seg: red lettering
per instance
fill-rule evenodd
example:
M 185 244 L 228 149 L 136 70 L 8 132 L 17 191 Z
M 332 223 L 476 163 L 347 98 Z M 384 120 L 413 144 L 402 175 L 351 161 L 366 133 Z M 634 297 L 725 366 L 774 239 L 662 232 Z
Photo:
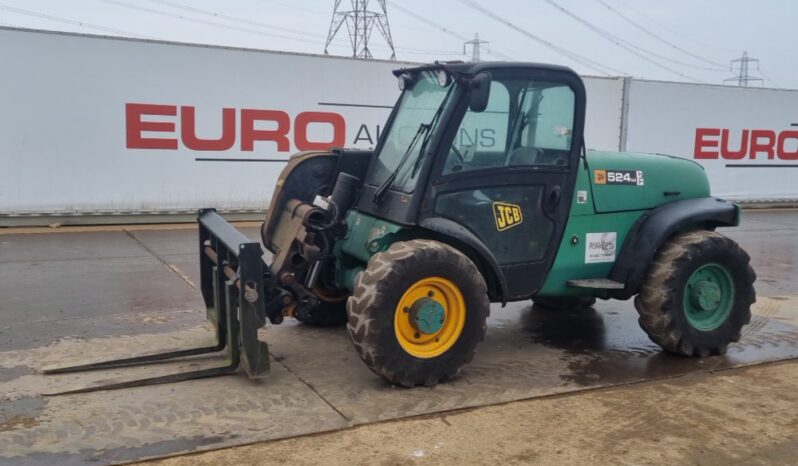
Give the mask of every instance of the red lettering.
M 777 148 L 777 154 L 780 159 L 789 160 L 798 160 L 798 146 L 795 151 L 788 151 L 785 146 L 788 139 L 798 140 L 798 131 L 792 130 L 790 131 L 784 131 L 779 134 Z
M 290 128 L 290 119 L 288 114 L 284 112 L 275 110 L 265 110 L 241 109 L 241 150 L 246 151 L 253 151 L 255 141 L 274 141 L 277 145 L 277 150 L 281 152 L 286 152 L 290 150 L 290 142 L 287 135 Z M 277 128 L 272 130 L 261 130 L 255 129 L 255 121 L 271 121 L 277 123 Z
M 741 140 L 739 150 L 733 151 L 729 149 L 729 135 L 730 131 L 727 129 L 722 129 L 721 134 L 721 143 L 720 147 L 721 151 L 721 156 L 725 159 L 730 159 L 735 160 L 744 158 L 747 152 L 749 141 L 749 130 L 742 130 Z
M 752 160 L 756 158 L 757 153 L 762 152 L 766 154 L 768 159 L 773 159 L 775 155 L 774 146 L 776 142 L 776 135 L 774 131 L 768 130 L 751 130 L 751 140 L 749 154 L 749 156 Z M 763 138 L 767 140 L 764 143 L 759 141 Z
M 719 147 L 719 142 L 717 139 L 713 140 L 708 140 L 707 137 L 713 136 L 715 137 L 720 136 L 721 132 L 719 128 L 696 128 L 695 138 L 694 157 L 696 159 L 718 159 L 718 153 L 717 148 Z M 707 149 L 711 149 L 713 148 L 717 149 L 714 152 L 704 150 Z
M 177 116 L 177 107 L 170 105 L 138 104 L 130 103 L 125 105 L 126 119 L 126 147 L 130 149 L 161 149 L 176 150 L 178 146 L 178 139 L 168 138 L 146 138 L 141 135 L 145 131 L 175 133 L 175 122 L 164 122 L 142 121 L 142 115 Z
M 302 112 L 296 116 L 294 123 L 294 139 L 297 150 L 328 150 L 332 147 L 342 147 L 345 143 L 345 120 L 340 114 L 327 112 Z M 319 123 L 331 125 L 333 130 L 333 137 L 331 141 L 327 142 L 316 141 L 312 142 L 308 140 L 307 133 L 308 126 L 312 123 Z
M 236 134 L 235 119 L 236 121 L 235 108 L 223 108 L 222 113 L 222 133 L 219 139 L 204 139 L 196 137 L 195 107 L 189 106 L 183 106 L 181 109 L 181 138 L 184 145 L 189 149 L 199 151 L 224 151 L 232 148 L 235 143 Z

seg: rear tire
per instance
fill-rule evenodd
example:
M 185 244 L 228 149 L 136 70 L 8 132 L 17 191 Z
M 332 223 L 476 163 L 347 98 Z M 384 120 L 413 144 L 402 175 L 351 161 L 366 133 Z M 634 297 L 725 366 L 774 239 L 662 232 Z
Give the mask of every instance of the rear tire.
M 716 232 L 700 230 L 679 235 L 670 240 L 663 246 L 650 266 L 640 293 L 635 299 L 635 305 L 640 315 L 639 324 L 652 340 L 668 351 L 688 356 L 704 357 L 713 354 L 725 354 L 728 344 L 740 340 L 742 327 L 750 322 L 751 316 L 750 307 L 755 301 L 754 283 L 756 276 L 749 264 L 750 258 L 734 241 Z
M 533 297 L 532 300 L 535 305 L 546 309 L 558 311 L 581 310 L 592 307 L 596 302 L 596 298 L 591 296 L 577 296 L 575 297 Z
M 477 344 L 484 338 L 489 307 L 485 281 L 474 263 L 459 251 L 440 242 L 428 240 L 413 240 L 394 243 L 388 250 L 372 256 L 366 269 L 357 275 L 353 294 L 347 302 L 349 321 L 347 328 L 351 340 L 359 356 L 372 371 L 386 378 L 392 383 L 408 387 L 420 385 L 433 386 L 454 376 L 473 358 Z

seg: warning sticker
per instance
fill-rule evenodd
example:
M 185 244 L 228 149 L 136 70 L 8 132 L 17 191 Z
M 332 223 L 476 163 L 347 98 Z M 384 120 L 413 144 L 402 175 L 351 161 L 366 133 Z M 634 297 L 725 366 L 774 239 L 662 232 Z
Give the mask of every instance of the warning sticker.
M 602 185 L 631 185 L 644 186 L 644 174 L 642 170 L 614 170 L 596 169 L 594 172 L 594 183 Z
M 585 190 L 578 190 L 577 193 L 577 204 L 586 204 L 587 202 L 587 191 Z
M 602 232 L 600 233 L 587 233 L 586 237 L 585 258 L 585 264 L 596 263 L 615 262 L 617 232 Z

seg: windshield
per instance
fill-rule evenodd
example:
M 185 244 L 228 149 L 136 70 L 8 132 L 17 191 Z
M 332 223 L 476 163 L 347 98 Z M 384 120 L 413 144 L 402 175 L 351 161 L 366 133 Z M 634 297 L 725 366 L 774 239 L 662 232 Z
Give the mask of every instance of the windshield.
M 434 72 L 425 71 L 419 74 L 411 89 L 406 89 L 403 93 L 391 126 L 384 137 L 384 141 L 377 156 L 371 183 L 381 185 L 394 176 L 390 186 L 408 193 L 414 190 L 418 175 L 419 156 L 427 145 L 426 143 L 438 127 L 440 113 L 450 100 L 454 84 L 440 85 Z

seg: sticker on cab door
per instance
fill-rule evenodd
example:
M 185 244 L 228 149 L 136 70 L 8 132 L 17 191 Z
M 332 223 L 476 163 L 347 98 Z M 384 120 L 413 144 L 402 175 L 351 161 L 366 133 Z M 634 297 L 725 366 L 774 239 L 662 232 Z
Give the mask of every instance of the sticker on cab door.
M 616 170 L 596 169 L 594 172 L 594 183 L 600 185 L 629 185 L 644 186 L 644 174 L 642 170 Z
M 492 203 L 496 226 L 499 231 L 503 231 L 518 225 L 522 223 L 523 219 L 521 208 L 519 205 L 497 202 Z
M 617 236 L 617 232 L 602 232 L 598 233 L 586 233 L 585 260 L 585 264 L 598 263 L 614 262 L 616 252 Z

